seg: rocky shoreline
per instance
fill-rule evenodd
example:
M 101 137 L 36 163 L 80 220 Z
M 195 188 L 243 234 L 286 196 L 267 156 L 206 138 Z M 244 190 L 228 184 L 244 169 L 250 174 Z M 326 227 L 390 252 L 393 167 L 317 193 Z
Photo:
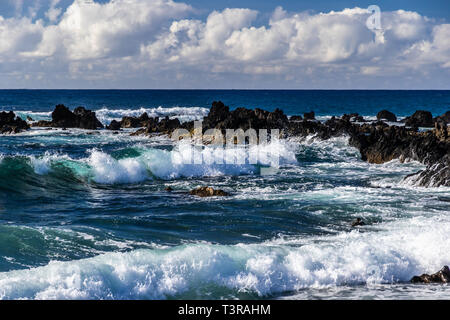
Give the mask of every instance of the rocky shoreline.
M 419 186 L 429 187 L 450 186 L 450 117 L 450 110 L 434 119 L 429 111 L 418 110 L 412 115 L 400 121 L 403 125 L 389 125 L 385 121 L 398 123 L 396 115 L 386 110 L 380 111 L 377 115 L 377 121 L 371 122 L 367 121 L 361 116 L 357 114 L 345 114 L 340 117 L 333 117 L 325 122 L 316 121 L 314 112 L 288 117 L 279 108 L 272 112 L 256 108 L 252 110 L 244 108 L 238 108 L 232 111 L 220 101 L 213 103 L 208 116 L 204 117 L 202 124 L 203 133 L 210 129 L 217 129 L 224 133 L 226 129 L 241 129 L 245 131 L 249 129 L 279 129 L 283 138 L 296 137 L 306 137 L 312 135 L 324 140 L 343 135 L 349 135 L 349 144 L 360 151 L 362 160 L 372 163 L 379 164 L 398 159 L 402 162 L 408 160 L 415 160 L 427 165 L 426 169 L 404 178 Z M 143 135 L 166 134 L 170 136 L 176 129 L 184 129 L 192 133 L 194 129 L 194 121 L 182 122 L 178 119 L 150 117 L 145 113 L 138 117 L 123 117 L 121 121 L 112 121 L 105 129 L 118 131 L 124 128 L 134 128 L 138 129 L 131 135 Z M 40 121 L 30 124 L 36 127 L 77 128 L 94 130 L 105 127 L 97 118 L 95 112 L 78 107 L 73 112 L 63 105 L 58 105 L 53 112 L 51 121 Z M 0 133 L 16 133 L 30 129 L 28 123 L 18 117 L 12 112 L 0 112 Z M 430 130 L 419 132 L 418 127 L 430 128 Z

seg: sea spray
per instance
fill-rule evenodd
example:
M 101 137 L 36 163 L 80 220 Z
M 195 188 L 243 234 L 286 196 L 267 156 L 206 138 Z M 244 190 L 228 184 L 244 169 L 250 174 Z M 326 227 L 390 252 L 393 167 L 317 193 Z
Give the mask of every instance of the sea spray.
M 251 245 L 240 244 L 233 246 L 194 243 L 168 249 L 139 250 L 126 253 L 110 253 L 85 260 L 66 262 L 53 262 L 46 266 L 27 270 L 9 272 L 0 274 L 0 298 L 7 299 L 163 299 L 172 297 L 194 299 L 225 294 L 236 297 L 243 294 L 253 294 L 260 297 L 275 296 L 282 293 L 310 289 L 328 288 L 345 285 L 359 285 L 372 286 L 377 284 L 406 282 L 415 274 L 421 271 L 434 270 L 449 260 L 450 244 L 445 240 L 450 228 L 450 219 L 444 219 L 436 229 L 430 222 L 430 218 L 419 217 L 409 221 L 395 222 L 385 225 L 384 230 L 374 233 L 343 233 L 333 237 L 314 237 L 310 239 L 282 238 Z

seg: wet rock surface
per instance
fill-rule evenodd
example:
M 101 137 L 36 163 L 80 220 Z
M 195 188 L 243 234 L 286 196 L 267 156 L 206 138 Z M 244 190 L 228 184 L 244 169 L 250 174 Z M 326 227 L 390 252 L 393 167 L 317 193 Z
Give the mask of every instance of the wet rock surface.
M 423 274 L 420 276 L 414 276 L 410 281 L 410 282 L 415 283 L 449 283 L 450 281 L 450 270 L 448 266 L 444 266 L 441 270 L 433 274 Z
M 417 183 L 423 186 L 450 186 L 449 176 L 450 140 L 450 130 L 445 122 L 450 111 L 434 119 L 428 111 L 417 111 L 412 115 L 404 119 L 405 126 L 389 125 L 380 120 L 369 123 L 358 114 L 346 114 L 339 118 L 333 117 L 325 122 L 316 121 L 314 112 L 305 113 L 304 117 L 296 116 L 289 118 L 280 109 L 270 112 L 257 108 L 253 110 L 242 108 L 238 108 L 232 111 L 220 101 L 212 102 L 210 113 L 204 118 L 202 123 L 203 133 L 210 129 L 219 129 L 224 136 L 227 129 L 241 129 L 245 132 L 249 129 L 254 129 L 258 133 L 260 129 L 280 129 L 280 137 L 304 137 L 312 135 L 323 140 L 343 135 L 349 135 L 349 144 L 360 151 L 362 160 L 377 164 L 381 164 L 395 159 L 406 160 L 415 160 L 427 165 L 427 169 L 415 174 Z M 166 118 L 162 120 L 149 118 L 145 127 L 137 131 L 135 135 L 143 134 L 162 133 L 170 134 L 176 129 L 185 129 L 189 132 L 193 133 L 194 121 L 182 123 L 177 119 Z M 394 114 L 386 110 L 378 112 L 377 118 L 393 122 L 397 120 Z M 423 132 L 418 132 L 417 128 L 434 126 L 434 129 Z M 415 180 L 411 176 L 407 179 Z
M 364 226 L 367 224 L 360 218 L 358 218 L 354 220 L 351 225 L 353 227 Z
M 19 133 L 21 132 L 29 129 L 29 126 L 26 121 L 17 116 L 16 116 L 14 112 L 10 111 L 11 112 L 0 112 L 0 134 L 10 134 Z
M 214 197 L 219 196 L 224 197 L 229 196 L 231 195 L 222 190 L 216 190 L 210 187 L 201 187 L 190 191 L 190 195 L 201 197 Z
M 450 186 L 450 129 L 447 123 L 450 117 L 450 111 L 433 119 L 431 112 L 420 110 L 402 120 L 406 126 L 396 125 L 389 125 L 381 120 L 397 121 L 396 115 L 387 110 L 383 110 L 378 113 L 376 122 L 367 122 L 357 113 L 345 114 L 339 118 L 333 117 L 325 122 L 316 121 L 314 111 L 304 113 L 304 117 L 294 116 L 289 119 L 279 108 L 271 112 L 257 108 L 253 110 L 240 107 L 230 112 L 230 108 L 220 101 L 214 101 L 208 115 L 203 118 L 202 125 L 203 134 L 210 129 L 219 129 L 225 138 L 227 129 L 241 129 L 245 132 L 253 128 L 258 136 L 260 129 L 268 130 L 269 138 L 271 129 L 278 129 L 281 138 L 314 136 L 324 140 L 343 135 L 349 136 L 349 144 L 360 151 L 362 160 L 376 164 L 381 164 L 395 159 L 406 160 L 415 160 L 427 165 L 426 169 L 405 178 L 418 185 L 427 187 Z M 114 120 L 106 128 L 116 132 L 123 128 L 140 128 L 131 135 L 145 135 L 166 134 L 170 136 L 177 129 L 184 129 L 188 136 L 194 134 L 194 121 L 182 122 L 177 118 L 169 118 L 149 117 L 147 112 L 138 117 L 123 117 L 121 122 Z M 39 121 L 33 126 L 49 127 L 95 129 L 103 127 L 94 114 L 96 113 L 79 106 L 72 112 L 63 105 L 57 105 L 52 114 L 52 121 Z M 27 129 L 28 125 L 25 121 L 16 118 L 14 113 L 7 113 L 3 112 L 1 118 L 1 133 L 19 132 Z M 419 132 L 417 127 L 433 127 L 435 129 Z

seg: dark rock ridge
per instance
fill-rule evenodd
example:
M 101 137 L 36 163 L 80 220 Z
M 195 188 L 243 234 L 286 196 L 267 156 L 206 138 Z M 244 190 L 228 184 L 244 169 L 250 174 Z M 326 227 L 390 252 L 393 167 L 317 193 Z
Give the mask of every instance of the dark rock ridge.
M 450 124 L 450 111 L 448 111 L 442 115 L 435 118 L 434 121 L 436 123 L 446 124 Z
M 171 120 L 168 116 L 161 119 L 158 117 L 149 117 L 147 113 L 143 113 L 140 117 L 131 117 L 127 116 L 122 118 L 121 122 L 114 120 L 107 127 L 107 129 L 112 130 L 119 130 L 122 128 L 142 128 L 133 134 L 134 135 L 160 133 L 170 134 L 176 129 L 186 127 L 176 118 Z
M 430 275 L 428 274 L 423 274 L 420 276 L 414 276 L 410 281 L 410 282 L 415 283 L 449 283 L 450 281 L 450 270 L 448 266 L 444 266 L 441 270 L 435 273 Z
M 327 139 L 342 135 L 350 136 L 349 143 L 360 151 L 362 159 L 370 163 L 381 164 L 395 159 L 406 160 L 415 160 L 427 165 L 426 169 L 406 178 L 421 186 L 450 186 L 450 168 L 449 164 L 450 154 L 450 129 L 445 122 L 449 112 L 435 119 L 432 118 L 431 113 L 424 111 L 418 111 L 403 121 L 411 126 L 390 126 L 382 121 L 369 123 L 357 114 L 344 115 L 340 118 L 333 117 L 324 123 L 317 121 L 310 121 L 306 119 L 314 118 L 314 112 L 306 113 L 304 118 L 299 117 L 289 120 L 280 108 L 272 112 L 256 108 L 252 110 L 241 108 L 230 111 L 229 107 L 220 102 L 213 102 L 209 115 L 203 118 L 203 132 L 209 129 L 220 129 L 224 134 L 226 129 L 241 129 L 245 131 L 251 128 L 256 130 L 263 129 L 279 129 L 282 137 L 304 137 L 313 135 L 320 139 Z M 170 135 L 175 129 L 182 128 L 186 129 L 192 133 L 194 125 L 193 121 L 182 123 L 177 119 L 171 119 L 167 117 L 161 121 L 157 118 L 150 118 L 145 122 L 146 126 L 139 130 L 135 134 L 165 133 Z M 384 109 L 378 114 L 380 119 L 394 120 L 395 115 Z M 417 126 L 428 126 L 434 123 L 435 129 L 423 132 L 417 132 Z
M 26 121 L 17 116 L 17 118 L 14 112 L 10 111 L 11 112 L 0 112 L 0 134 L 8 134 L 19 133 L 21 132 L 29 129 L 29 126 Z
M 216 190 L 210 187 L 201 187 L 191 191 L 190 194 L 191 195 L 202 197 L 209 197 L 220 196 L 225 197 L 223 196 L 228 196 L 230 195 L 226 192 L 222 190 Z
M 103 124 L 97 119 L 95 112 L 87 110 L 83 107 L 77 107 L 72 113 L 65 105 L 57 105 L 52 113 L 52 121 L 45 121 L 43 120 L 33 124 L 33 126 L 42 127 L 70 128 L 74 128 L 89 129 L 94 130 L 99 128 L 103 128 Z
M 150 118 L 146 112 L 139 117 L 131 117 L 127 116 L 122 118 L 121 122 L 114 121 L 117 127 L 117 123 L 120 123 L 120 128 L 138 128 L 146 126 L 147 124 L 150 120 Z M 153 117 L 152 120 L 154 120 Z
M 251 110 L 244 108 L 239 108 L 230 112 L 228 105 L 227 107 L 221 102 L 213 102 L 212 107 L 208 115 L 204 118 L 202 123 L 203 133 L 210 129 L 217 129 L 222 131 L 225 137 L 225 129 L 242 129 L 245 131 L 251 128 L 256 130 L 260 129 L 284 129 L 289 123 L 288 117 L 280 109 L 270 112 L 259 109 Z M 140 129 L 133 135 L 161 133 L 170 134 L 176 129 L 185 129 L 192 133 L 194 128 L 194 121 L 182 123 L 177 118 L 173 119 L 167 117 L 161 120 L 158 118 L 150 118 L 146 121 L 139 124 L 145 127 Z

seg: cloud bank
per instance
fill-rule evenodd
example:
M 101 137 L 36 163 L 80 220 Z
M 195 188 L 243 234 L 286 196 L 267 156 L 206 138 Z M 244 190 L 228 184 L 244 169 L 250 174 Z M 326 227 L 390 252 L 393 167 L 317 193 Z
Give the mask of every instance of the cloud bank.
M 204 19 L 197 19 L 196 9 L 185 3 L 168 0 L 116 0 L 101 4 L 87 0 L 76 0 L 66 8 L 61 8 L 59 0 L 48 0 L 44 16 L 39 17 L 30 9 L 27 14 L 6 18 L 0 15 L 0 88 L 252 88 L 450 88 L 450 25 L 411 11 L 381 12 L 381 30 L 369 30 L 365 22 L 371 14 L 367 9 L 355 8 L 323 13 L 287 12 L 280 7 L 275 8 L 270 19 L 263 24 L 258 23 L 258 11 L 242 8 L 229 8 L 222 11 L 213 11 Z

